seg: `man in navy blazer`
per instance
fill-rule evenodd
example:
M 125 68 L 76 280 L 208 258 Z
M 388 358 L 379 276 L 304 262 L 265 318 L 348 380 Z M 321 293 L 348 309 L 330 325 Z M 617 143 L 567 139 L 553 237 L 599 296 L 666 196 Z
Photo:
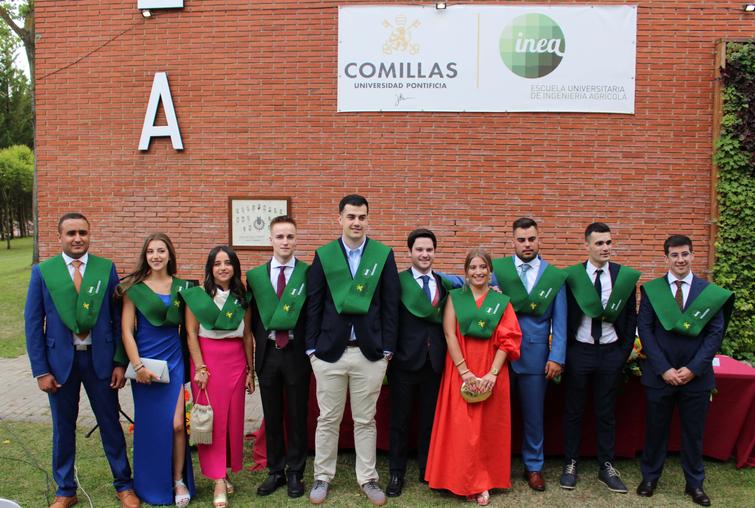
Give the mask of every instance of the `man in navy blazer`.
M 646 288 L 649 283 L 642 287 L 638 324 L 639 335 L 646 355 L 641 380 L 644 385 L 647 403 L 646 436 L 641 462 L 642 481 L 637 489 L 637 494 L 646 497 L 652 496 L 665 462 L 669 429 L 674 406 L 678 406 L 680 419 L 682 444 L 681 462 L 686 481 L 685 494 L 690 495 L 696 504 L 710 506 L 710 499 L 703 490 L 704 468 L 702 457 L 705 418 L 711 390 L 715 387 L 712 361 L 722 342 L 725 325 L 722 308 L 718 310 L 697 336 L 686 335 L 663 327 Z M 691 268 L 694 257 L 690 237 L 672 234 L 663 244 L 669 271 L 664 277 L 664 289 L 674 296 L 683 311 L 687 309 L 710 283 L 693 275 Z
M 330 483 L 335 476 L 339 430 L 347 394 L 349 395 L 354 425 L 357 482 L 372 504 L 381 505 L 386 503 L 385 495 L 378 485 L 378 475 L 376 467 L 376 405 L 389 360 L 395 351 L 397 336 L 400 284 L 393 251 L 378 241 L 369 239 L 366 234 L 369 208 L 366 198 L 359 195 L 347 195 L 339 202 L 339 223 L 343 229 L 341 237 L 317 250 L 307 280 L 306 352 L 310 358 L 317 385 L 317 399 L 320 412 L 315 437 L 314 482 L 309 501 L 318 505 L 325 501 Z M 364 300 L 371 291 L 370 300 Z
M 53 477 L 58 486 L 55 500 L 50 508 L 66 508 L 77 503 L 77 486 L 74 476 L 75 454 L 75 435 L 81 385 L 84 385 L 99 426 L 104 450 L 114 477 L 113 484 L 123 507 L 137 507 L 141 504 L 134 492 L 124 436 L 119 420 L 118 390 L 125 385 L 124 366 L 114 363 L 114 358 L 121 345 L 120 311 L 112 296 L 119 281 L 115 267 L 108 261 L 88 254 L 90 225 L 87 219 L 79 213 L 68 213 L 61 217 L 58 224 L 58 235 L 63 253 L 33 268 L 25 308 L 25 329 L 27 349 L 33 374 L 40 389 L 48 394 L 53 422 Z M 93 272 L 88 279 L 85 272 L 94 261 L 111 265 L 109 273 L 104 272 L 104 279 L 89 287 L 90 294 L 104 290 L 99 312 L 92 327 L 73 331 L 64 321 L 71 322 L 70 314 L 61 314 L 51 293 L 62 294 L 75 299 L 83 281 L 91 280 Z M 45 274 L 48 266 L 57 266 L 58 286 L 70 285 L 67 275 L 73 283 L 66 294 L 63 287 L 51 287 Z M 84 305 L 87 309 L 93 303 L 85 301 Z
M 522 333 L 520 358 L 509 365 L 512 375 L 512 390 L 517 390 L 519 397 L 523 422 L 522 458 L 525 466 L 524 476 L 532 490 L 543 491 L 545 487 L 542 471 L 544 460 L 544 428 L 543 419 L 545 395 L 548 381 L 561 374 L 565 362 L 566 352 L 567 305 L 565 288 L 563 285 L 545 312 L 539 316 L 518 312 L 517 316 Z M 530 270 L 524 270 L 527 278 L 526 290 L 529 294 L 537 284 L 549 264 L 539 256 L 539 236 L 536 222 L 529 218 L 519 218 L 513 224 L 514 264 L 519 272 L 523 264 L 529 264 Z

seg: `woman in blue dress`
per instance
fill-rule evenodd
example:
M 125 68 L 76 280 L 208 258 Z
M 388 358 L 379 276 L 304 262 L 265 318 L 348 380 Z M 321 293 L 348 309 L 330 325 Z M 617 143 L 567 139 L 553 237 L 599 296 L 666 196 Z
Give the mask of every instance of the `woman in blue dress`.
M 134 404 L 134 433 L 133 456 L 135 490 L 142 500 L 153 505 L 175 504 L 179 508 L 187 506 L 195 491 L 192 471 L 185 430 L 184 371 L 184 358 L 179 326 L 184 306 L 176 295 L 190 284 L 174 276 L 177 270 L 175 250 L 168 236 L 162 233 L 154 233 L 146 238 L 135 271 L 124 278 L 119 292 L 123 296 L 122 329 L 123 346 L 136 373 L 136 382 L 131 382 Z M 158 382 L 160 376 L 144 365 L 144 358 L 166 360 L 169 371 L 169 383 Z

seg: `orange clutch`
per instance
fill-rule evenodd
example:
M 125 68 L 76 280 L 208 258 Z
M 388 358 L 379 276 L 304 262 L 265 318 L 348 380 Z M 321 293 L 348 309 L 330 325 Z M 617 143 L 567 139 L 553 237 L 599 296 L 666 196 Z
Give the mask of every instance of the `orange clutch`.
M 480 392 L 467 385 L 466 380 L 461 387 L 461 394 L 463 399 L 468 403 L 476 403 L 484 401 L 488 399 L 492 393 L 492 389 L 484 392 Z

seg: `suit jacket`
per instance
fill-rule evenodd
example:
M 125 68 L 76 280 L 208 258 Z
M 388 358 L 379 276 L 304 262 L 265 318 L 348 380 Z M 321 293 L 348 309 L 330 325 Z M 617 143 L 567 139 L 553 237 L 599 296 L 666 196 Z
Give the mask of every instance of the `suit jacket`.
M 37 377 L 51 372 L 59 384 L 65 383 L 71 372 L 74 357 L 73 332 L 65 326 L 57 311 L 37 265 L 32 268 L 29 288 L 24 311 L 26 343 L 33 376 Z M 91 330 L 93 367 L 98 378 L 105 379 L 111 377 L 114 366 L 114 356 L 121 343 L 121 316 L 120 305 L 114 300 L 113 295 L 119 280 L 113 264 L 103 302 L 96 323 Z
M 370 360 L 375 361 L 384 358 L 384 351 L 395 352 L 397 338 L 400 283 L 392 249 L 388 255 L 367 313 L 362 315 L 338 313 L 328 286 L 320 259 L 317 253 L 308 272 L 307 295 L 306 350 L 312 350 L 319 359 L 330 362 L 336 362 L 346 349 L 352 325 L 354 328 L 358 345 L 364 356 Z M 342 254 L 346 261 L 346 253 L 341 239 L 338 239 Z
M 399 308 L 398 339 L 395 353 L 391 363 L 393 368 L 398 368 L 409 371 L 416 371 L 422 368 L 429 355 L 433 370 L 437 373 L 441 373 L 444 366 L 445 356 L 447 348 L 442 324 L 431 323 L 412 314 L 404 305 L 400 303 Z M 448 293 L 442 283 L 439 275 L 433 271 L 432 275 L 436 282 L 439 293 L 439 300 L 443 299 Z M 411 273 L 411 269 L 407 270 Z
M 670 386 L 661 377 L 668 369 L 686 367 L 694 373 L 695 377 L 680 389 L 687 391 L 709 391 L 715 386 L 712 360 L 721 345 L 724 329 L 723 309 L 719 311 L 708 323 L 696 338 L 667 331 L 661 325 L 644 289 L 642 289 L 638 323 L 639 335 L 647 358 L 643 363 L 641 382 L 646 386 L 656 388 L 665 388 Z M 691 285 L 685 308 L 689 306 L 709 283 L 703 279 L 694 276 Z
M 517 316 L 522 333 L 522 339 L 519 360 L 510 363 L 512 368 L 517 374 L 543 374 L 547 361 L 553 361 L 562 365 L 565 365 L 567 316 L 566 289 L 563 285 L 545 312 L 540 317 L 517 312 Z M 536 277 L 535 287 L 549 263 L 541 259 L 540 268 Z M 552 340 L 549 348 L 549 335 L 552 335 Z
M 252 330 L 255 340 L 255 370 L 259 376 L 264 368 L 264 360 L 267 347 L 275 347 L 275 342 L 269 339 L 270 331 L 265 329 L 261 319 L 257 304 L 254 299 L 251 308 Z M 301 311 L 298 319 L 293 331 L 293 341 L 286 347 L 293 347 L 296 352 L 297 365 L 304 369 L 310 369 L 310 363 L 305 353 L 305 336 L 306 306 Z M 269 278 L 270 272 L 271 260 L 265 264 Z M 298 264 L 299 260 L 294 261 Z
M 637 321 L 636 298 L 636 287 L 631 291 L 626 304 L 621 313 L 617 317 L 613 325 L 618 337 L 621 348 L 628 356 L 633 346 L 635 337 Z M 569 344 L 576 342 L 577 331 L 580 325 L 584 315 L 571 290 L 567 284 L 566 288 L 567 292 L 567 304 L 568 310 L 567 333 Z M 613 286 L 615 284 L 621 265 L 609 261 L 608 269 Z M 587 266 L 585 261 L 582 265 Z

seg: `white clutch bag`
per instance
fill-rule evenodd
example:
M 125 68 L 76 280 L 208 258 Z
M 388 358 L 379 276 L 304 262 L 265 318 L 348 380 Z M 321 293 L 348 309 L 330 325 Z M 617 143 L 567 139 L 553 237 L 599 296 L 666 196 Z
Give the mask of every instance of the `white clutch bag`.
M 140 359 L 144 366 L 156 375 L 159 376 L 159 380 L 153 380 L 154 382 L 165 383 L 170 383 L 170 377 L 167 361 L 163 360 L 147 358 L 142 358 Z M 132 364 L 130 362 L 125 373 L 125 377 L 129 379 L 136 379 L 136 373 Z

